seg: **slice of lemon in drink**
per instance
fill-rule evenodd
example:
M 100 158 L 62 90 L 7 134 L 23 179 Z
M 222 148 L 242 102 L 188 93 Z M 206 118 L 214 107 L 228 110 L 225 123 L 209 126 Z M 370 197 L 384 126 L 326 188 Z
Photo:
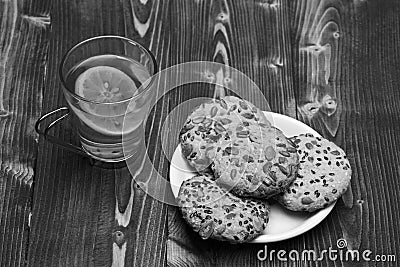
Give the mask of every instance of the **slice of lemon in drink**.
M 84 98 L 90 101 L 94 101 L 102 104 L 94 104 L 80 103 L 81 108 L 86 112 L 79 112 L 78 116 L 82 120 L 91 128 L 101 133 L 108 135 L 117 135 L 122 133 L 122 127 L 124 115 L 129 101 L 126 103 L 114 103 L 124 100 L 126 100 L 137 94 L 137 88 L 134 82 L 128 75 L 116 68 L 108 66 L 97 66 L 88 69 L 79 76 L 75 83 L 75 93 Z

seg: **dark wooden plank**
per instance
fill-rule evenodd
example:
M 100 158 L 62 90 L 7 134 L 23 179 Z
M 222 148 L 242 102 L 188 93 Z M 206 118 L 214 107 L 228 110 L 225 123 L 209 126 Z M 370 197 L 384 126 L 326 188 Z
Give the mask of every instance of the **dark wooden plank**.
M 341 97 L 345 90 L 352 90 L 349 88 L 345 88 L 341 82 L 352 53 L 350 45 L 351 39 L 351 26 L 356 14 L 356 10 L 352 9 L 352 3 L 343 1 L 295 1 L 291 1 L 292 17 L 293 45 L 295 80 L 298 118 L 310 125 L 326 137 L 336 136 L 340 125 L 346 122 L 341 116 L 343 112 Z M 345 226 L 353 233 L 355 239 L 346 239 L 350 244 L 361 235 L 361 216 L 359 207 L 355 206 L 350 213 L 344 214 L 341 209 L 336 208 L 322 225 L 327 231 L 323 234 L 314 230 L 307 233 L 306 247 L 317 247 L 321 245 L 336 247 L 336 240 L 342 236 L 340 218 L 356 220 Z M 325 265 L 333 265 L 332 260 L 324 259 L 321 263 Z M 349 150 L 344 147 L 345 151 L 350 154 Z M 337 144 L 342 146 L 341 142 Z
M 395 175 L 399 173 L 399 161 L 398 146 L 395 134 L 399 126 L 399 94 L 397 89 L 399 82 L 399 16 L 399 4 L 394 1 L 388 1 L 384 4 L 377 1 L 292 1 L 281 3 L 277 1 L 269 1 L 262 5 L 275 8 L 290 8 L 283 21 L 291 21 L 291 38 L 284 40 L 292 45 L 292 56 L 288 56 L 292 63 L 292 73 L 294 78 L 295 98 L 291 103 L 281 99 L 275 88 L 264 92 L 273 98 L 270 102 L 273 109 L 280 100 L 295 110 L 299 118 L 313 127 L 345 149 L 349 156 L 354 170 L 352 186 L 339 202 L 333 212 L 319 225 L 307 233 L 287 241 L 268 244 L 268 251 L 315 249 L 321 251 L 330 247 L 336 249 L 336 241 L 340 238 L 345 238 L 349 249 L 370 250 L 375 254 L 399 254 L 397 246 L 390 245 L 398 243 L 399 227 L 388 222 L 397 220 L 398 208 L 397 202 L 399 185 Z M 211 241 L 202 241 L 188 228 L 175 208 L 169 208 L 169 221 L 168 264 L 174 266 L 287 266 L 287 262 L 277 260 L 261 262 L 257 258 L 257 252 L 265 246 L 253 244 L 234 246 Z M 326 258 L 319 262 L 290 262 L 294 265 L 305 266 L 395 266 L 394 263 L 332 261 Z M 191 23 L 193 8 L 181 8 L 187 17 L 178 18 L 187 22 L 180 25 L 187 25 Z M 274 31 L 270 24 L 258 24 L 265 31 Z M 241 21 L 246 21 L 246 12 L 238 8 L 233 10 L 243 16 Z M 242 43 L 241 52 L 247 59 L 251 58 Z M 268 52 L 277 47 L 268 42 Z M 262 43 L 262 35 L 258 31 L 257 40 Z M 270 84 L 276 77 L 268 76 Z M 262 20 L 270 18 L 266 14 Z M 230 49 L 235 46 L 230 43 Z M 269 32 L 268 36 L 275 36 Z
M 28 264 L 32 266 L 51 266 L 55 265 L 68 266 L 86 265 L 111 266 L 112 257 L 113 210 L 115 206 L 114 185 L 114 176 L 110 173 L 102 173 L 101 170 L 90 167 L 88 161 L 40 140 L 39 152 L 40 156 L 37 162 L 37 172 L 35 178 L 35 191 L 28 260 Z M 106 32 L 101 18 L 106 14 L 101 11 L 102 3 L 87 1 L 54 1 L 52 5 L 51 14 L 52 33 L 50 37 L 50 46 L 48 60 L 48 70 L 44 95 L 43 113 L 65 104 L 59 82 L 57 69 L 62 56 L 70 46 L 86 38 Z M 70 141 L 75 136 L 64 127 L 55 131 L 55 135 Z M 117 31 L 119 25 L 111 26 L 111 20 L 105 20 L 105 25 Z M 120 6 L 115 4 L 114 10 Z
M 362 26 L 356 34 L 359 36 L 359 47 L 368 47 L 356 51 L 354 70 L 358 84 L 354 82 L 354 91 L 345 95 L 346 107 L 350 112 L 346 112 L 347 117 L 343 135 L 337 138 L 348 148 L 354 156 L 358 176 L 353 181 L 353 197 L 344 198 L 344 203 L 350 208 L 354 198 L 353 206 L 359 206 L 362 211 L 363 225 L 360 243 L 354 242 L 353 247 L 368 248 L 377 253 L 394 253 L 399 255 L 399 247 L 390 245 L 399 242 L 399 226 L 391 224 L 399 213 L 398 199 L 399 191 L 398 175 L 399 171 L 399 147 L 397 134 L 399 130 L 400 109 L 399 104 L 399 69 L 400 63 L 399 56 L 400 20 L 399 16 L 400 6 L 397 1 L 388 1 L 384 3 L 373 1 L 354 7 L 361 11 L 357 19 Z M 349 228 L 350 222 L 343 220 L 344 236 L 353 237 L 354 221 Z M 357 107 L 352 103 L 361 103 Z M 346 138 L 350 134 L 351 138 Z
M 127 266 L 164 266 L 166 259 L 166 221 L 167 211 L 166 206 L 162 203 L 155 200 L 149 195 L 145 194 L 142 190 L 137 190 L 138 186 L 135 184 L 135 196 L 133 200 L 134 206 L 131 212 L 131 221 L 126 230 L 133 233 L 132 238 L 127 243 L 125 261 Z M 123 1 L 125 35 L 137 41 L 152 51 L 156 58 L 159 68 L 162 69 L 168 66 L 168 35 L 169 29 L 168 19 L 169 5 L 168 1 Z M 154 168 L 165 173 L 165 164 L 160 156 L 161 146 L 153 140 L 158 140 L 158 136 L 161 129 L 160 118 L 164 116 L 166 103 L 162 102 L 156 106 L 152 115 L 148 118 L 147 129 L 146 142 L 149 146 L 148 151 L 153 152 L 150 156 L 154 164 Z M 137 180 L 144 180 L 150 175 L 148 167 L 144 166 Z M 160 187 L 155 190 L 160 190 L 158 194 L 163 194 L 163 188 Z M 122 221 L 117 220 L 117 224 L 121 225 Z M 119 250 L 114 247 L 114 252 Z M 116 257 L 113 257 L 114 264 Z M 129 210 L 129 205 L 125 211 Z
M 352 186 L 338 203 L 334 211 L 322 225 L 328 230 L 322 236 L 312 230 L 309 235 L 314 239 L 306 242 L 307 246 L 314 246 L 321 243 L 334 244 L 336 236 L 346 238 L 349 249 L 370 250 L 375 254 L 398 254 L 398 247 L 389 245 L 398 242 L 399 227 L 389 223 L 398 213 L 397 199 L 398 195 L 398 154 L 391 152 L 398 150 L 398 144 L 394 141 L 400 116 L 398 102 L 398 69 L 400 61 L 398 59 L 399 33 L 399 4 L 395 1 L 382 2 L 378 1 L 293 1 L 291 6 L 293 10 L 292 23 L 294 42 L 295 67 L 298 71 L 295 81 L 299 118 L 343 148 L 349 156 L 353 171 Z M 358 262 L 342 262 L 343 265 L 375 266 L 376 263 Z M 382 266 L 388 266 L 392 263 L 382 263 Z M 332 264 L 329 260 L 325 264 Z
M 146 195 L 137 185 L 126 168 L 112 170 L 91 166 L 88 160 L 58 148 L 40 140 L 35 187 L 34 202 L 28 261 L 28 266 L 163 266 L 166 258 L 166 206 Z M 84 39 L 95 35 L 106 34 L 124 35 L 138 41 L 153 51 L 160 62 L 168 56 L 165 52 L 164 47 L 162 19 L 165 15 L 167 2 L 140 1 L 96 1 L 53 1 L 51 10 L 52 26 L 44 100 L 43 113 L 65 104 L 57 75 L 57 68 L 63 55 L 70 46 Z M 58 128 L 53 133 L 64 140 L 74 141 L 76 134 L 71 131 L 67 123 Z M 117 238 L 123 242 L 114 242 Z
M 172 5 L 173 15 L 170 20 L 174 29 L 171 46 L 174 51 L 182 51 L 177 57 L 176 64 L 188 60 L 207 60 L 222 63 L 236 68 L 252 78 L 266 97 L 272 110 L 292 116 L 296 116 L 296 107 L 292 76 L 292 66 L 289 18 L 289 5 L 287 1 L 214 1 L 197 1 L 193 2 L 181 1 L 174 1 Z M 257 262 L 257 252 L 264 245 L 247 245 L 235 246 L 219 242 L 201 240 L 184 222 L 179 211 L 174 207 L 170 207 L 168 211 L 168 252 L 167 262 L 169 266 L 255 266 Z M 255 94 L 249 92 L 247 96 L 250 101 L 260 103 Z M 281 243 L 281 245 L 273 248 L 288 248 L 287 243 Z M 219 78 L 217 70 L 212 76 L 222 80 L 227 76 Z M 214 95 L 221 95 L 221 90 L 217 87 Z M 191 97 L 199 95 L 191 89 Z M 186 100 L 190 96 L 183 96 L 180 98 Z M 301 240 L 295 243 L 300 246 Z M 193 28 L 199 29 L 194 33 Z
M 1 142 L 0 159 L 0 266 L 21 266 L 25 264 L 29 235 L 29 216 L 31 209 L 32 186 L 37 149 L 37 136 L 33 129 L 35 121 L 39 116 L 42 103 L 43 88 L 46 69 L 45 63 L 48 47 L 49 19 L 49 1 L 15 1 L 0 1 L 0 138 Z
M 160 2 L 146 1 L 71 1 L 67 3 L 56 1 L 51 8 L 52 30 L 42 111 L 48 111 L 63 103 L 56 72 L 61 55 L 74 43 L 96 34 L 121 34 L 136 38 L 155 53 L 162 67 L 194 59 L 212 60 L 236 67 L 254 79 L 268 97 L 272 109 L 294 116 L 297 107 L 299 117 L 345 148 L 351 158 L 355 171 L 352 188 L 329 217 L 320 225 L 305 235 L 290 240 L 269 245 L 269 249 L 286 249 L 317 248 L 321 250 L 333 245 L 342 236 L 347 239 L 351 248 L 369 249 L 377 253 L 399 253 L 397 246 L 399 230 L 392 222 L 397 221 L 399 184 L 396 179 L 399 163 L 397 133 L 399 129 L 399 67 L 399 30 L 398 3 L 391 1 L 381 3 L 368 1 L 342 2 L 335 1 L 323 2 L 318 10 L 315 3 L 278 1 L 248 2 L 164 1 Z M 36 175 L 34 205 L 28 262 L 31 266 L 105 266 L 121 264 L 143 266 L 161 265 L 165 262 L 166 207 L 149 197 L 133 183 L 126 170 L 105 170 L 92 166 L 85 160 L 41 141 Z M 2 131 L 2 178 L 0 188 L 7 193 L 5 202 L 0 202 L 1 229 L 15 229 L 2 235 L 2 251 L 1 264 L 20 264 L 25 253 L 27 216 L 29 209 L 29 196 L 35 150 L 33 130 L 20 121 L 25 117 L 14 114 L 28 114 L 32 124 L 39 114 L 40 97 L 45 69 L 41 63 L 46 53 L 45 38 L 48 28 L 47 5 L 42 3 L 23 5 L 3 1 L 0 6 L 22 8 L 24 16 L 18 17 L 7 8 L 3 10 L 2 28 L 15 25 L 15 32 L 22 28 L 31 35 L 1 31 L 1 55 L 13 53 L 19 61 L 1 61 L 7 68 L 8 79 L 2 79 L 2 108 L 0 125 L 13 131 Z M 186 227 L 175 208 L 169 208 L 168 264 L 172 266 L 228 266 L 287 265 L 281 262 L 258 262 L 255 255 L 264 245 L 233 246 L 216 242 L 202 241 Z M 312 44 L 298 37 L 306 19 L 332 25 L 337 24 L 340 30 L 334 32 L 330 26 L 324 30 L 339 39 L 331 48 L 329 71 L 317 71 L 317 80 L 309 76 L 316 66 L 327 66 L 314 60 L 312 51 L 303 48 Z M 173 93 L 159 103 L 152 118 L 153 123 L 149 140 L 153 140 L 163 131 L 157 122 L 179 103 L 200 93 L 201 87 L 193 86 L 195 90 Z M 152 158 L 161 172 L 166 173 L 169 162 L 157 156 L 161 150 L 160 142 L 152 143 Z M 125 235 L 125 248 L 116 246 L 112 241 L 118 229 Z M 318 109 L 310 119 L 304 108 L 306 103 L 317 103 Z M 60 138 L 70 139 L 71 132 L 65 127 L 55 132 Z M 25 106 L 15 104 L 24 102 L 34 99 L 31 110 L 20 110 Z M 37 71 L 33 78 L 22 79 L 29 68 Z M 288 37 L 287 24 L 292 17 L 293 38 Z M 5 166 L 4 155 L 20 160 Z M 32 94 L 16 90 L 23 87 L 32 88 Z M 329 102 L 318 94 L 331 96 L 336 102 Z M 294 39 L 293 60 L 288 46 Z M 18 72 L 8 67 L 17 65 L 25 71 Z M 317 16 L 305 18 L 305 13 L 313 11 Z M 322 265 L 343 265 L 323 260 Z M 17 191 L 20 197 L 15 201 L 7 196 L 15 196 Z M 17 79 L 16 87 L 6 85 Z M 199 25 L 199 31 L 193 32 L 193 25 Z M 299 88 L 296 94 L 297 106 L 293 88 Z M 14 132 L 30 133 L 15 136 Z M 325 15 L 335 22 L 328 23 Z M 297 78 L 293 87 L 292 75 Z M 288 3 L 294 13 L 289 14 Z M 175 148 L 176 139 L 169 146 Z

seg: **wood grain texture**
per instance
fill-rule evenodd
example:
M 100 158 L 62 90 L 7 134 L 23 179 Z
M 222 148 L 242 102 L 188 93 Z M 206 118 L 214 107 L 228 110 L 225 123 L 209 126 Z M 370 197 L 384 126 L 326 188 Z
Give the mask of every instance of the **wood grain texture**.
M 342 111 L 342 104 L 337 102 L 340 98 L 341 86 L 340 81 L 343 62 L 348 51 L 344 51 L 347 34 L 348 29 L 354 14 L 349 13 L 345 13 L 346 8 L 351 7 L 344 1 L 336 1 L 325 0 L 321 1 L 293 1 L 291 7 L 293 12 L 292 21 L 293 35 L 295 44 L 294 51 L 294 57 L 296 60 L 294 65 L 297 78 L 296 83 L 297 89 L 298 109 L 300 117 L 315 125 L 321 124 L 324 125 L 324 130 L 334 137 L 339 127 L 340 118 Z
M 400 148 L 398 134 L 400 127 L 400 7 L 399 1 L 357 0 L 350 1 L 332 0 L 260 0 L 246 1 L 224 0 L 125 0 L 121 1 L 95 0 L 50 1 L 46 0 L 6 0 L 0 2 L 0 226 L 0 266 L 205 266 L 397 266 L 392 262 L 353 262 L 324 260 L 317 262 L 258 261 L 257 254 L 264 244 L 231 245 L 211 240 L 203 241 L 188 227 L 175 207 L 168 207 L 150 197 L 134 181 L 126 168 L 106 169 L 91 165 L 88 160 L 37 139 L 32 126 L 39 115 L 65 104 L 57 75 L 57 69 L 63 54 L 74 44 L 91 36 L 103 34 L 124 35 L 138 41 L 153 52 L 161 69 L 180 63 L 196 60 L 209 60 L 239 69 L 255 81 L 264 93 L 272 110 L 300 119 L 343 148 L 348 154 L 353 170 L 352 186 L 324 221 L 307 233 L 289 240 L 268 244 L 268 251 L 336 248 L 336 239 L 345 238 L 350 249 L 371 250 L 373 254 L 400 254 L 399 202 Z M 154 167 L 167 178 L 169 161 L 176 146 L 179 129 L 198 97 L 214 97 L 230 93 L 222 87 L 200 84 L 182 85 L 160 99 L 148 120 L 146 141 Z M 227 69 L 222 67 L 201 73 L 227 85 L 235 81 Z M 76 141 L 76 134 L 66 122 L 54 131 L 55 135 L 67 141 Z M 150 175 L 138 160 L 138 182 Z M 158 94 L 162 95 L 170 80 L 160 81 Z M 250 91 L 247 99 L 258 104 L 256 95 Z M 159 194 L 166 194 L 165 188 L 154 186 Z M 176 127 L 163 126 L 164 121 L 176 123 Z
M 398 243 L 398 227 L 391 227 L 388 223 L 392 214 L 398 214 L 398 204 L 386 206 L 392 196 L 396 195 L 398 166 L 398 155 L 392 155 L 390 151 L 397 151 L 399 145 L 390 143 L 398 126 L 398 106 L 391 101 L 399 96 L 397 88 L 399 81 L 392 75 L 398 75 L 398 59 L 398 46 L 387 45 L 387 43 L 398 43 L 399 31 L 398 3 L 394 1 L 383 2 L 373 1 L 318 1 L 312 2 L 298 1 L 293 4 L 294 15 L 293 28 L 296 35 L 296 64 L 299 70 L 296 83 L 299 89 L 297 95 L 299 118 L 304 121 L 343 148 L 349 156 L 353 171 L 352 186 L 338 203 L 333 225 L 326 224 L 328 231 L 347 239 L 348 248 L 362 250 L 369 249 L 375 253 L 398 253 L 397 248 L 388 244 Z M 316 14 L 311 21 L 307 13 L 311 10 Z M 317 107 L 307 114 L 306 105 Z M 359 266 L 375 266 L 376 263 L 364 263 Z M 308 27 L 306 23 L 310 23 L 316 27 Z M 381 263 L 384 267 L 391 263 Z M 322 50 L 312 51 L 314 47 Z M 343 263 L 350 266 L 355 264 Z M 321 239 L 328 239 L 327 235 Z
M 396 100 L 399 95 L 398 88 L 399 82 L 398 78 L 399 73 L 398 64 L 398 46 L 387 45 L 387 42 L 399 43 L 399 3 L 390 1 L 385 3 L 371 2 L 355 6 L 360 11 L 357 21 L 361 26 L 356 33 L 359 47 L 367 47 L 366 51 L 362 49 L 354 50 L 355 54 L 353 69 L 348 78 L 350 88 L 354 88 L 352 92 L 348 91 L 344 98 L 347 102 L 346 127 L 338 142 L 342 142 L 344 147 L 349 147 L 355 163 L 361 164 L 357 170 L 360 179 L 353 179 L 353 193 L 354 205 L 362 206 L 363 224 L 361 239 L 354 244 L 379 252 L 387 251 L 398 252 L 398 247 L 390 245 L 399 242 L 398 235 L 399 228 L 389 225 L 393 215 L 398 214 L 399 206 L 392 199 L 397 193 L 399 185 L 397 181 L 398 167 L 398 147 L 397 141 L 392 144 L 390 140 L 395 140 L 399 125 L 399 108 Z M 346 227 L 350 222 L 343 221 L 344 235 L 353 235 L 354 227 Z M 343 202 L 351 207 L 351 197 L 346 197 Z M 350 78 L 353 73 L 356 78 Z M 347 139 L 347 134 L 352 137 Z
M 118 169 L 105 169 L 91 165 L 88 159 L 80 157 L 40 140 L 39 153 L 36 170 L 32 217 L 32 230 L 30 236 L 28 262 L 30 266 L 163 266 L 166 258 L 165 240 L 166 236 L 166 207 L 145 194 L 137 185 L 126 168 Z M 151 32 L 160 29 L 154 25 L 159 22 L 163 9 L 159 7 L 161 3 L 149 1 L 145 4 L 138 1 L 53 1 L 51 10 L 52 26 L 48 59 L 48 70 L 44 95 L 43 113 L 65 104 L 57 75 L 57 69 L 63 54 L 75 43 L 92 36 L 104 34 L 124 35 L 138 41 L 147 47 L 151 47 L 151 42 L 157 45 L 153 50 L 160 63 L 165 56 L 162 41 L 158 41 L 159 36 Z M 67 141 L 76 141 L 76 134 L 66 122 L 54 131 L 55 135 Z M 154 125 L 154 132 L 159 127 Z
M 292 116 L 296 116 L 296 105 L 293 85 L 292 70 L 291 46 L 289 26 L 289 6 L 287 1 L 275 1 L 271 3 L 264 1 L 197 1 L 193 2 L 183 1 L 173 1 L 172 7 L 174 14 L 171 25 L 175 30 L 172 39 L 171 51 L 182 51 L 176 63 L 191 60 L 210 60 L 234 67 L 246 74 L 256 82 L 266 97 L 272 110 Z M 168 211 L 168 250 L 167 261 L 169 266 L 255 266 L 257 262 L 257 252 L 263 245 L 253 245 L 235 246 L 219 242 L 201 240 L 184 222 L 179 211 L 171 206 Z M 223 71 L 218 70 L 211 74 L 222 81 L 226 78 L 231 78 Z M 193 89 L 186 96 L 182 95 L 182 100 L 197 96 L 198 92 Z M 257 99 L 249 92 L 248 100 L 258 103 Z M 288 243 L 281 243 L 280 248 L 284 248 Z M 188 34 L 194 29 L 198 29 L 194 34 Z M 218 95 L 219 88 L 214 88 Z M 296 244 L 301 245 L 300 239 Z
M 25 264 L 29 237 L 29 216 L 31 209 L 32 186 L 37 150 L 37 136 L 33 128 L 35 121 L 39 116 L 42 102 L 42 94 L 46 70 L 45 63 L 47 54 L 49 26 L 49 1 L 0 1 L 0 140 L 1 144 L 0 157 L 0 266 L 21 266 Z
M 343 83 L 343 77 L 349 72 L 348 67 L 350 58 L 354 57 L 354 52 L 351 45 L 352 29 L 357 14 L 352 2 L 340 1 L 323 1 L 291 1 L 292 21 L 292 34 L 294 41 L 293 47 L 297 110 L 299 119 L 308 124 L 324 136 L 330 139 L 343 133 L 338 131 L 343 129 L 343 120 L 342 116 L 345 112 L 342 101 L 346 92 L 353 90 Z M 309 248 L 325 244 L 335 247 L 337 239 L 344 237 L 348 243 L 350 249 L 358 249 L 363 225 L 362 208 L 353 197 L 350 187 L 346 197 L 351 199 L 345 205 L 340 200 L 334 212 L 323 223 L 328 232 L 322 235 L 314 231 L 307 233 L 310 237 Z M 343 147 L 350 157 L 351 151 L 338 139 L 333 139 L 339 146 Z M 320 263 L 332 266 L 332 261 L 325 259 Z M 353 174 L 353 182 L 358 179 L 357 174 Z M 340 264 L 346 265 L 346 261 Z M 352 167 L 355 162 L 351 162 Z
M 261 4 L 275 9 L 283 7 L 283 22 L 279 20 L 279 25 L 290 20 L 290 33 L 282 34 L 289 37 L 285 40 L 290 46 L 288 56 L 292 63 L 291 74 L 295 96 L 292 102 L 283 101 L 294 106 L 299 119 L 310 125 L 343 148 L 349 156 L 353 170 L 352 185 L 329 216 L 319 225 L 305 234 L 286 241 L 268 244 L 268 251 L 314 249 L 319 252 L 330 247 L 336 248 L 336 241 L 340 238 L 345 238 L 349 249 L 370 250 L 375 254 L 400 254 L 397 247 L 399 227 L 389 223 L 397 218 L 398 210 L 397 200 L 399 184 L 396 177 L 399 173 L 399 156 L 395 133 L 399 126 L 398 84 L 399 60 L 399 13 L 399 4 L 394 1 L 381 2 L 375 1 L 292 1 L 285 2 L 269 1 Z M 169 216 L 168 265 L 173 266 L 285 266 L 289 263 L 276 260 L 262 262 L 257 259 L 257 252 L 265 246 L 252 244 L 233 246 L 214 241 L 202 241 L 185 223 L 176 209 L 170 208 Z M 333 261 L 326 259 L 319 262 L 289 262 L 294 266 L 397 266 L 392 262 L 362 262 Z M 274 95 L 271 106 L 274 107 L 274 101 L 282 101 L 281 97 L 277 95 L 274 87 L 265 90 L 266 95 Z M 270 23 L 256 24 L 262 30 L 276 33 Z M 246 12 L 237 7 L 233 10 L 246 17 Z M 269 53 L 277 47 L 269 43 L 267 47 Z M 241 45 L 242 54 L 254 52 L 255 49 L 248 51 Z M 259 43 L 264 40 L 258 32 L 257 38 Z M 263 22 L 271 17 L 264 13 Z M 232 56 L 229 62 L 235 62 L 236 57 Z

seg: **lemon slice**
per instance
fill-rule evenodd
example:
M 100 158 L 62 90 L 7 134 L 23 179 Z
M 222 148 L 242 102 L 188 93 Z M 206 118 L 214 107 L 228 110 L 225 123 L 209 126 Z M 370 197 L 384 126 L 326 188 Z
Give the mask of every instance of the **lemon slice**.
M 122 133 L 122 129 L 123 119 L 128 103 L 114 103 L 128 99 L 137 94 L 137 87 L 131 78 L 123 72 L 113 67 L 107 66 L 97 66 L 89 69 L 82 73 L 77 79 L 75 83 L 75 93 L 88 100 L 105 104 L 91 104 L 81 103 L 80 106 L 85 112 L 79 112 L 78 117 L 90 127 L 98 132 L 108 135 L 116 135 Z
M 112 103 L 127 99 L 133 96 L 137 89 L 136 85 L 128 75 L 114 67 L 106 66 L 97 66 L 88 69 L 79 76 L 75 84 L 75 92 L 86 99 L 93 101 L 105 103 Z

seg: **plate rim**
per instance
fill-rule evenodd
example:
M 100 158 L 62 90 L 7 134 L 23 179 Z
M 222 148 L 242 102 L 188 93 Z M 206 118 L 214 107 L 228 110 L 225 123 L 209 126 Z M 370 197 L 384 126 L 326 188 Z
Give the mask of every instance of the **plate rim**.
M 316 212 L 311 216 L 302 224 L 284 233 L 276 234 L 262 234 L 248 243 L 269 243 L 287 240 L 300 235 L 310 230 L 319 224 L 330 214 L 334 207 L 337 201 L 335 201 L 327 207 Z M 318 132 L 309 126 L 302 122 L 291 117 L 282 114 L 269 111 L 262 111 L 266 116 L 272 117 L 272 124 L 275 125 L 274 121 L 281 119 L 288 120 L 296 123 L 300 123 L 304 126 L 310 129 L 312 133 L 320 137 L 322 137 Z M 171 181 L 171 174 L 172 170 L 177 168 L 172 166 L 173 156 L 171 159 L 169 174 Z M 179 143 L 173 154 L 174 156 L 178 149 L 179 151 L 180 145 Z M 310 221 L 311 217 L 313 219 Z

